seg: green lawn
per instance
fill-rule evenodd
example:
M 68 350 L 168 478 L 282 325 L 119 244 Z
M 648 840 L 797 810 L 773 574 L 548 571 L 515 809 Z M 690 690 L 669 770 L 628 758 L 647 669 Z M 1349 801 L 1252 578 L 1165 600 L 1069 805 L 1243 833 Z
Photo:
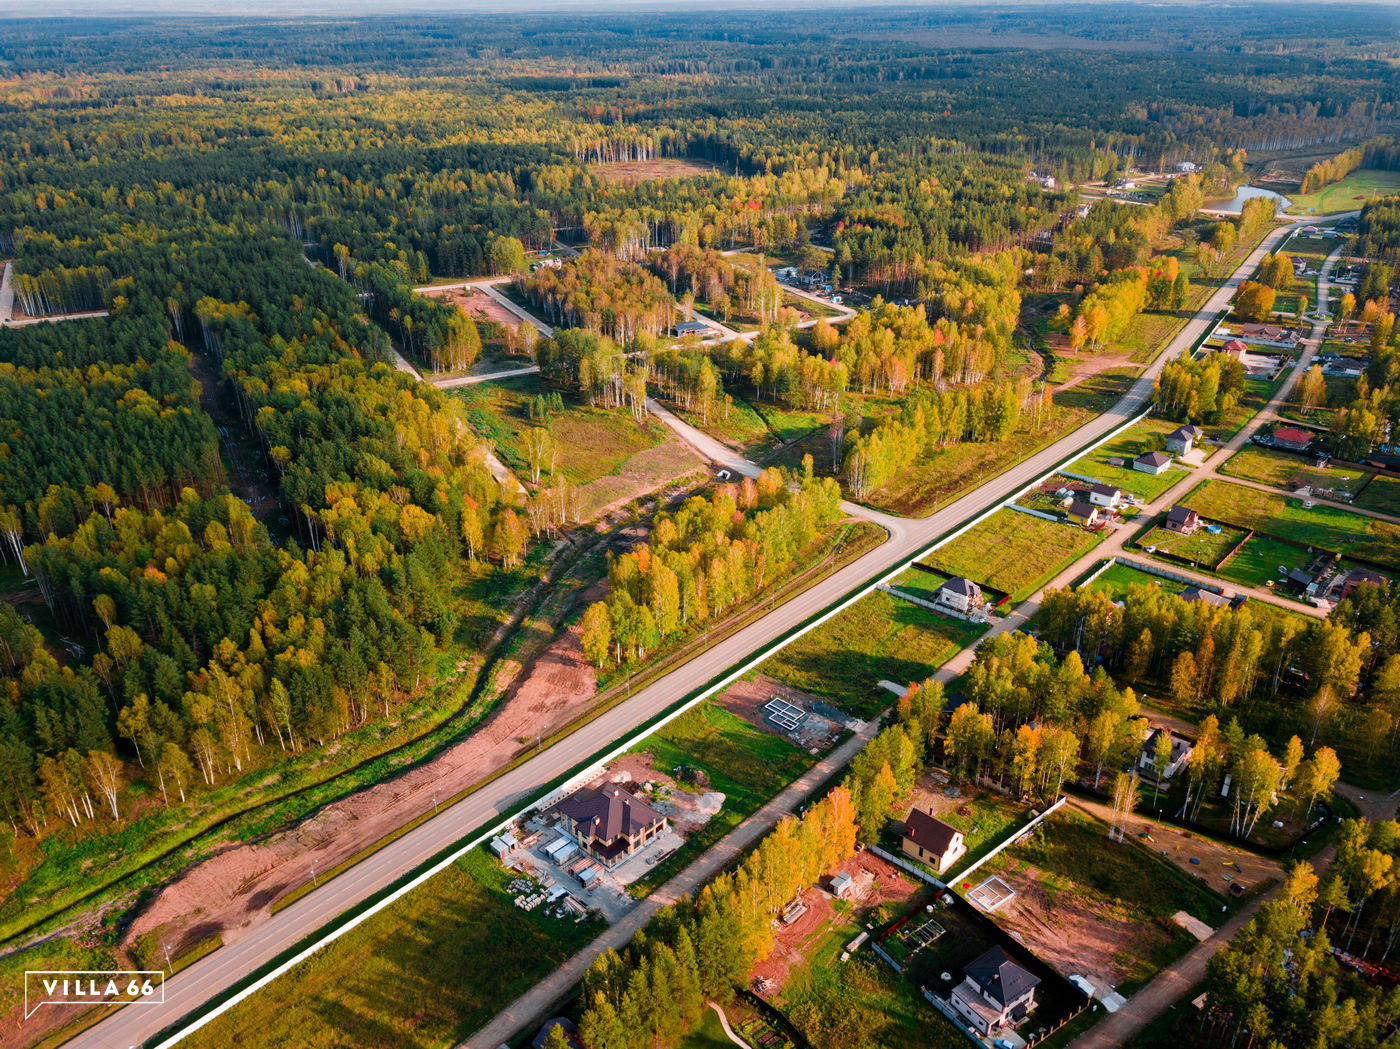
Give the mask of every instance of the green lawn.
M 1155 546 L 1155 553 L 1166 554 L 1191 562 L 1201 568 L 1212 569 L 1235 546 L 1244 538 L 1245 532 L 1241 529 L 1222 527 L 1218 533 L 1212 533 L 1203 526 L 1190 536 L 1158 526 L 1136 540 L 1137 545 L 1144 549 Z
M 1309 459 L 1280 450 L 1255 446 L 1248 446 L 1240 450 L 1221 468 L 1224 473 L 1282 488 L 1294 483 L 1312 486 L 1315 492 L 1337 499 L 1355 495 L 1365 483 L 1369 472 L 1358 469 L 1329 466 L 1318 468 Z
M 760 671 L 804 691 L 823 696 L 848 713 L 867 719 L 894 702 L 894 695 L 878 688 L 879 680 L 886 679 L 903 684 L 923 680 L 948 659 L 981 636 L 985 627 L 944 616 L 877 590 L 773 655 L 759 667 Z
M 572 393 L 565 395 L 565 410 L 552 413 L 548 423 L 558 448 L 555 475 L 575 484 L 584 484 L 617 471 L 628 458 L 660 443 L 665 429 L 659 425 L 641 427 L 628 412 L 592 407 L 576 399 Z M 529 415 L 531 402 L 537 395 L 554 393 L 554 388 L 538 375 L 527 375 L 494 382 L 461 387 L 450 391 L 464 402 L 471 427 L 482 437 L 492 441 L 499 457 L 524 480 L 530 479 L 525 449 L 525 433 L 534 424 Z
M 1101 542 L 1101 534 L 1066 524 L 1052 522 L 1004 508 L 960 536 L 929 554 L 922 562 L 951 576 L 965 576 L 978 583 L 1009 594 L 1011 605 L 1024 600 L 1075 560 Z
M 946 880 L 951 884 L 956 878 L 959 872 L 977 862 L 1028 820 L 1029 814 L 1024 807 L 1006 798 L 990 793 L 980 793 L 964 801 L 970 812 L 964 816 L 955 809 L 941 813 L 938 818 L 964 833 L 964 841 L 967 847 L 967 853 L 950 872 Z
M 1203 515 L 1278 537 L 1375 562 L 1382 566 L 1400 570 L 1400 526 L 1324 506 L 1304 507 L 1302 500 L 1272 494 L 1212 479 L 1195 489 L 1183 502 Z
M 928 601 L 935 601 L 942 585 L 949 577 L 940 573 L 929 572 L 917 567 L 910 567 L 893 581 L 890 585 L 903 592 Z
M 1112 565 L 1090 584 L 1090 589 L 1108 592 L 1111 600 L 1118 601 L 1123 599 L 1131 585 L 1152 585 L 1160 587 L 1168 585 L 1168 581 L 1141 571 L 1129 565 L 1119 562 Z
M 506 887 L 514 875 L 482 851 L 476 851 L 299 965 L 296 969 L 185 1039 L 190 1049 L 224 1049 L 228 1046 L 296 1045 L 310 1049 L 353 1046 L 357 1049 L 432 1049 L 460 1041 L 494 1016 L 497 1011 L 594 938 L 600 930 L 599 922 L 551 918 L 540 908 L 529 913 L 514 905 Z
M 1292 202 L 1289 211 L 1294 214 L 1327 214 L 1359 208 L 1366 200 L 1389 193 L 1400 191 L 1400 172 L 1360 169 L 1352 172 L 1342 179 L 1311 194 L 1287 194 Z
M 1248 539 L 1242 547 L 1219 571 L 1220 576 L 1245 586 L 1258 587 L 1269 581 L 1278 581 L 1286 575 L 1288 569 L 1303 567 L 1311 558 L 1304 548 L 1285 543 L 1269 536 L 1256 533 Z M 1280 566 L 1286 570 L 1283 574 L 1277 570 Z
M 735 1045 L 725 1033 L 718 1015 L 711 1009 L 707 1007 L 704 1011 L 701 1022 L 687 1037 L 680 1041 L 677 1049 L 735 1049 Z
M 1143 420 L 1113 439 L 1090 452 L 1066 468 L 1069 472 L 1089 476 L 1151 501 L 1185 477 L 1187 472 L 1184 468 L 1174 465 L 1158 476 L 1136 470 L 1132 466 L 1132 460 L 1142 454 L 1165 449 L 1166 436 L 1178 429 L 1181 424 L 1158 417 L 1151 417 Z M 1121 459 L 1121 465 L 1110 464 L 1111 459 Z
M 1383 476 L 1375 476 L 1355 500 L 1355 505 L 1378 512 L 1400 516 L 1400 480 Z

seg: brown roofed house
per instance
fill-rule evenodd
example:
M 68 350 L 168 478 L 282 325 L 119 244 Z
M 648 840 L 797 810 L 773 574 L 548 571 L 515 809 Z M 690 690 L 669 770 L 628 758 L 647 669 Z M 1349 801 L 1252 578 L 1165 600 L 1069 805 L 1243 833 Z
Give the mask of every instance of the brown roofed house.
M 1201 521 L 1197 511 L 1177 504 L 1169 510 L 1164 523 L 1164 528 L 1186 535 L 1193 535 L 1200 526 Z
M 614 867 L 655 839 L 666 828 L 666 818 L 619 786 L 611 783 L 599 789 L 582 789 L 558 804 L 557 810 L 563 816 L 568 829 L 579 842 L 583 850 L 609 868 Z
M 906 854 L 927 864 L 941 875 L 962 857 L 967 851 L 962 832 L 935 817 L 930 813 L 914 808 L 905 822 L 901 837 L 903 850 Z

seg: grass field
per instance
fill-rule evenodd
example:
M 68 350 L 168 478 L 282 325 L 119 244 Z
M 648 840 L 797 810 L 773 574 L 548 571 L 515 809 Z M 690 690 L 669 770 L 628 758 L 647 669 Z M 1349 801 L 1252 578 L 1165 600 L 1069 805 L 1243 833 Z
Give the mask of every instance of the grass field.
M 709 777 L 710 789 L 726 794 L 723 809 L 680 848 L 631 887 L 636 895 L 643 895 L 659 886 L 805 771 L 813 762 L 812 756 L 786 740 L 762 730 L 715 704 L 706 701 L 691 709 L 636 746 L 634 751 L 651 753 L 655 769 L 668 774 L 679 765 L 699 767 Z
M 1294 214 L 1325 214 L 1356 209 L 1364 202 L 1373 197 L 1400 191 L 1400 172 L 1360 169 L 1352 172 L 1344 178 L 1311 194 L 1289 194 L 1292 204 L 1288 211 Z
M 1203 526 L 1190 536 L 1156 526 L 1138 540 L 1138 545 L 1145 549 L 1155 546 L 1156 550 L 1151 552 L 1169 554 L 1204 568 L 1212 568 L 1236 545 L 1244 538 L 1245 532 L 1241 529 L 1222 527 L 1218 534 L 1210 532 Z
M 967 532 L 929 554 L 923 561 L 936 570 L 952 576 L 965 576 L 975 582 L 1009 594 L 1011 604 L 1024 600 L 1080 556 L 1101 542 L 1101 535 L 1068 525 L 1051 522 L 1009 509 L 1002 509 Z
M 879 681 L 886 678 L 902 684 L 922 680 L 950 658 L 982 635 L 984 627 L 940 615 L 882 592 L 874 592 L 784 648 L 762 664 L 760 671 L 799 689 L 828 698 L 835 705 L 854 716 L 869 717 L 893 703 L 893 695 L 877 689 Z
M 928 601 L 935 601 L 941 586 L 949 577 L 940 573 L 929 572 L 917 567 L 910 567 L 890 584 L 901 591 Z
M 1400 480 L 1376 475 L 1355 500 L 1355 505 L 1378 512 L 1400 516 Z
M 514 875 L 477 850 L 418 889 L 370 919 L 275 982 L 185 1039 L 190 1049 L 221 1049 L 233 1045 L 296 1045 L 309 1048 L 354 1046 L 358 1049 L 431 1049 L 460 1041 L 487 1021 L 501 1008 L 597 935 L 599 922 L 554 919 L 539 910 L 529 913 L 515 906 L 505 888 Z
M 1218 572 L 1221 576 L 1245 586 L 1256 587 L 1262 586 L 1268 581 L 1281 579 L 1288 569 L 1302 567 L 1311 557 L 1305 549 L 1288 544 L 1266 535 L 1255 534 L 1249 538 L 1241 548 Z M 1282 575 L 1277 569 L 1281 566 L 1286 569 Z
M 1369 472 L 1354 468 L 1328 466 L 1319 468 L 1309 459 L 1280 450 L 1249 445 L 1236 453 L 1220 470 L 1225 473 L 1281 488 L 1294 484 L 1311 486 L 1313 490 L 1330 498 L 1354 496 L 1365 483 Z
M 1187 496 L 1183 503 L 1205 515 L 1273 536 L 1372 561 L 1382 566 L 1400 570 L 1400 525 L 1358 516 L 1343 510 L 1322 506 L 1305 509 L 1301 500 L 1272 494 L 1216 480 L 1206 482 Z
M 725 1033 L 718 1016 L 713 1009 L 706 1008 L 700 1024 L 678 1044 L 678 1049 L 735 1049 L 734 1044 Z
M 1118 601 L 1123 599 L 1131 585 L 1154 585 L 1160 587 L 1169 585 L 1168 581 L 1141 571 L 1121 562 L 1112 565 L 1090 584 L 1090 589 L 1108 593 L 1111 600 Z
M 640 427 L 627 412 L 596 408 L 575 401 L 569 394 L 563 412 L 554 412 L 548 424 L 558 446 L 555 475 L 576 484 L 584 484 L 618 470 L 627 459 L 660 443 L 663 433 L 661 426 Z M 529 416 L 530 403 L 536 396 L 556 392 L 547 382 L 536 374 L 458 388 L 453 391 L 465 404 L 470 423 L 480 436 L 492 441 L 500 458 L 525 481 L 530 477 L 524 448 L 526 431 L 533 425 Z

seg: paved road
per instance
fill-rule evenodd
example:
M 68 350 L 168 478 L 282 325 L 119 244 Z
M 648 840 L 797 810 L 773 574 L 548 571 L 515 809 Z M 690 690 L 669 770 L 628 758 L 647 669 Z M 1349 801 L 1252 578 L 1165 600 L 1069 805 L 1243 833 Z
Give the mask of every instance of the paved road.
M 12 264 L 8 261 L 4 264 L 3 272 L 0 276 L 0 323 L 8 324 L 13 318 L 13 308 L 14 294 L 11 280 L 12 270 Z
M 621 950 L 641 928 L 645 928 L 659 909 L 673 904 L 718 874 L 776 825 L 782 817 L 792 814 L 835 772 L 851 760 L 878 732 L 878 722 L 871 722 L 821 760 L 682 871 L 641 902 L 587 946 L 506 1007 L 464 1043 L 461 1049 L 495 1049 L 548 1018 L 553 1008 L 569 996 L 595 958 L 608 949 Z
M 1287 232 L 1284 227 L 1271 233 L 1214 294 L 1116 405 L 1078 430 L 923 519 L 897 522 L 899 530 L 882 544 L 695 657 L 548 748 L 269 918 L 225 935 L 225 946 L 168 980 L 165 1004 L 122 1010 L 66 1043 L 78 1049 L 126 1049 L 164 1029 L 356 904 L 363 901 L 448 846 L 498 822 L 504 814 L 526 802 L 560 774 L 627 738 L 637 727 L 734 668 L 755 664 L 757 654 L 817 614 L 828 613 L 844 597 L 908 563 L 939 537 L 994 508 L 1074 454 L 1140 415 L 1150 397 L 1153 379 L 1166 361 L 1189 348 L 1230 300 L 1238 286 Z
M 540 369 L 537 365 L 527 365 L 488 373 L 476 374 L 431 380 L 432 385 L 442 389 L 447 389 L 538 373 Z

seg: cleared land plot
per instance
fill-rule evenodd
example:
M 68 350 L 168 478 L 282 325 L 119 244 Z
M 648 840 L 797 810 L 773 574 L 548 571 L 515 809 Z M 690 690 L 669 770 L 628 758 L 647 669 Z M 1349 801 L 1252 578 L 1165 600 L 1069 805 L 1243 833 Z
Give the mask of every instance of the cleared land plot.
M 1094 478 L 1151 501 L 1186 476 L 1186 469 L 1175 464 L 1158 476 L 1133 469 L 1131 460 L 1143 454 L 1164 449 L 1166 436 L 1177 429 L 1182 424 L 1154 417 L 1144 420 L 1066 467 L 1070 472 Z M 1121 461 L 1117 466 L 1109 462 L 1114 459 Z
M 1220 526 L 1218 533 L 1213 533 L 1203 526 L 1190 536 L 1156 526 L 1139 540 L 1139 544 L 1143 549 L 1154 547 L 1157 554 L 1166 554 L 1198 566 L 1212 568 L 1224 558 L 1226 554 L 1244 539 L 1246 532 L 1242 529 Z
M 1078 973 L 1117 984 L 1139 984 L 1194 945 L 1195 939 L 1170 920 L 1180 910 L 1209 923 L 1218 923 L 1220 899 L 1132 842 L 1109 843 L 1105 825 L 1077 811 L 1068 810 L 1045 823 L 1030 840 L 1001 854 L 988 864 L 1017 894 L 997 912 L 996 920 L 1062 975 Z
M 1221 468 L 1221 472 L 1285 489 L 1291 485 L 1311 486 L 1314 492 L 1329 498 L 1342 498 L 1355 496 L 1365 483 L 1369 473 L 1361 469 L 1329 466 L 1319 468 L 1309 459 L 1276 449 L 1251 446 L 1240 450 Z
M 1026 514 L 1004 508 L 926 557 L 923 563 L 950 576 L 965 576 L 973 581 L 1008 594 L 1012 604 L 1024 600 L 1068 565 L 1102 541 L 1101 533 L 1090 532 L 1076 526 L 1051 522 Z
M 1400 191 L 1400 172 L 1363 169 L 1352 172 L 1342 179 L 1311 194 L 1289 194 L 1292 201 L 1289 211 L 1295 214 L 1315 213 L 1326 214 L 1358 208 L 1365 201 L 1377 196 Z
M 888 679 L 902 684 L 921 680 L 983 634 L 984 627 L 947 617 L 877 590 L 784 648 L 762 664 L 760 671 L 795 688 L 822 697 L 852 716 L 868 718 L 893 703 L 893 695 L 878 689 L 879 680 Z
M 1355 505 L 1379 512 L 1400 516 L 1400 480 L 1376 475 L 1355 500 Z
M 233 1045 L 296 1045 L 318 1049 L 343 1046 L 430 1049 L 457 1042 L 489 1020 L 502 1005 L 517 996 L 594 938 L 601 929 L 597 921 L 576 922 L 547 916 L 542 907 L 529 913 L 516 906 L 506 888 L 515 875 L 481 852 L 475 852 L 220 1017 L 186 1038 L 185 1045 L 218 1049 Z M 470 974 L 470 978 L 444 978 L 444 974 Z
M 589 172 L 608 183 L 631 184 L 669 179 L 684 179 L 713 173 L 717 168 L 708 161 L 685 158 L 666 157 L 639 161 L 627 161 L 588 165 Z
M 1212 479 L 1194 490 L 1183 502 L 1203 515 L 1280 538 L 1336 552 L 1341 552 L 1400 571 L 1400 525 L 1363 517 L 1327 506 L 1304 508 L 1302 500 L 1272 494 Z

